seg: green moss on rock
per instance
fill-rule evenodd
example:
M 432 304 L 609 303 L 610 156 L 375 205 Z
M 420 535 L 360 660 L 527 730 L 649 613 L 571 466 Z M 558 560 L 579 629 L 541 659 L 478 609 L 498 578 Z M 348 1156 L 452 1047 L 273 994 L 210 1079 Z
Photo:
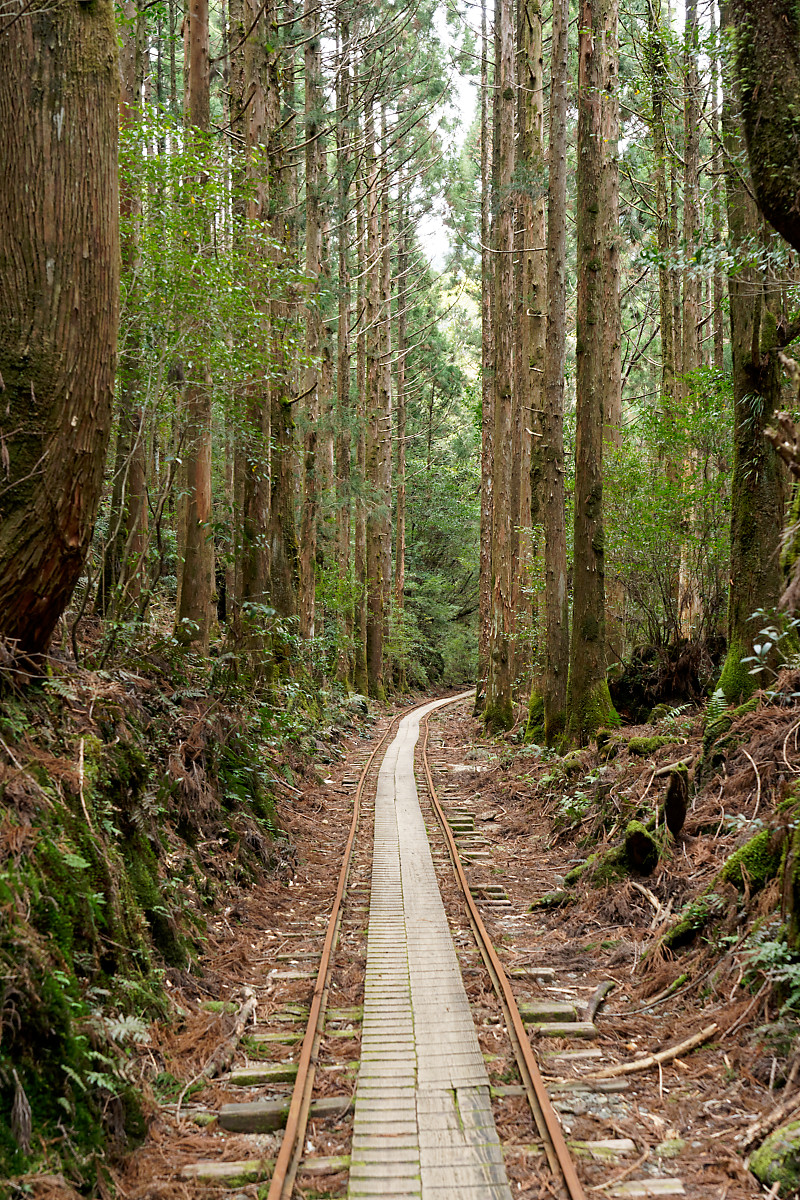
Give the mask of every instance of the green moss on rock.
M 528 718 L 525 735 L 525 742 L 541 745 L 545 744 L 546 737 L 545 732 L 545 716 L 544 697 L 534 688 L 530 696 L 528 710 Z
M 770 1134 L 759 1148 L 751 1154 L 749 1165 L 751 1171 L 763 1185 L 773 1188 L 778 1184 L 778 1195 L 787 1196 L 795 1192 L 800 1186 L 800 1120 L 792 1122 Z

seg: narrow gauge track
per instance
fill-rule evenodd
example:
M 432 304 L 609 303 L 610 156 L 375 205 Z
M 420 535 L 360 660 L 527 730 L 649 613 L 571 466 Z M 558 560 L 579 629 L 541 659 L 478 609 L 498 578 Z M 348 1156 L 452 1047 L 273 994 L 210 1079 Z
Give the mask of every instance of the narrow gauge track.
M 340 1143 L 342 1138 L 341 1119 L 350 1106 L 346 1096 L 337 1113 L 334 1107 L 324 1108 L 325 1097 L 314 1099 L 315 1084 L 338 1066 L 326 1064 L 321 1044 L 326 1032 L 326 1015 L 333 969 L 347 967 L 348 951 L 334 958 L 347 901 L 351 906 L 350 925 L 359 925 L 358 935 L 366 936 L 366 908 L 352 902 L 361 899 L 371 872 L 372 848 L 360 834 L 362 824 L 369 825 L 378 773 L 386 749 L 401 720 L 420 706 L 415 706 L 395 714 L 364 761 L 354 795 L 352 819 L 311 996 L 306 1026 L 299 1052 L 285 1131 L 275 1161 L 249 1159 L 235 1163 L 195 1164 L 183 1171 L 184 1178 L 230 1187 L 270 1179 L 267 1200 L 291 1200 L 297 1177 L 334 1175 L 346 1166 L 346 1157 L 314 1157 L 314 1145 L 307 1138 L 309 1116 L 322 1118 L 319 1124 L 314 1120 L 314 1142 L 324 1137 L 325 1116 L 330 1115 L 338 1123 Z M 472 895 L 453 833 L 437 794 L 428 754 L 429 728 L 426 716 L 417 750 L 423 778 L 418 778 L 419 797 L 424 810 L 430 802 L 443 836 L 478 949 L 494 987 L 513 1053 L 552 1174 L 553 1194 L 584 1200 L 585 1195 L 542 1080 L 510 984 Z M 225 1109 L 258 1109 L 258 1103 L 227 1105 L 218 1112 L 221 1128 L 242 1132 L 258 1132 L 276 1125 L 224 1123 Z M 349 1017 L 357 1024 L 356 1010 L 331 1010 L 329 1027 Z M 348 895 L 348 881 L 356 858 L 358 895 Z M 442 707 L 465 700 L 464 694 L 445 702 Z M 278 1034 L 266 1035 L 273 1041 L 283 1040 Z M 393 1195 L 390 1183 L 384 1194 Z M 460 913 L 456 924 L 464 924 Z

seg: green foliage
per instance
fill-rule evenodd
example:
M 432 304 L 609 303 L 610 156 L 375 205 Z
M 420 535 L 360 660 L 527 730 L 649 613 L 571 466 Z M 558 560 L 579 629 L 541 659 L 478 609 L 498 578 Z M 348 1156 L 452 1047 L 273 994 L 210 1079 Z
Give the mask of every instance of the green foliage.
M 683 552 L 685 568 L 697 582 L 706 631 L 714 634 L 723 622 L 727 597 L 732 449 L 732 398 L 730 380 L 704 367 L 692 377 L 692 386 L 685 400 L 673 402 L 669 411 L 657 403 L 635 405 L 623 430 L 621 448 L 608 454 L 607 481 L 603 484 L 607 518 L 607 554 L 611 570 L 623 580 L 628 601 L 626 620 L 631 641 L 663 646 L 678 635 L 677 585 Z

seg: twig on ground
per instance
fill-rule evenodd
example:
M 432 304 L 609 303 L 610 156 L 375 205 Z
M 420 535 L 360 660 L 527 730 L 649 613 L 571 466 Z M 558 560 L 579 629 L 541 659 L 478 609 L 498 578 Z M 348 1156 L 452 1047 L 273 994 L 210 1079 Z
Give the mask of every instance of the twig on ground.
M 759 810 L 761 798 L 761 778 L 755 761 L 744 747 L 741 747 L 743 753 L 751 764 L 755 773 L 757 784 L 757 791 L 755 808 L 751 819 L 755 819 Z
M 612 1078 L 619 1076 L 641 1072 L 671 1061 L 696 1048 L 712 1038 L 719 1031 L 719 1027 L 716 1023 L 712 1023 L 675 1046 L 635 1061 L 615 1065 L 581 1077 L 586 1080 L 596 1080 Z
M 583 1018 L 585 1022 L 592 1023 L 600 1006 L 609 992 L 616 986 L 616 981 L 612 980 L 605 980 L 598 985 L 585 1007 Z
M 176 1122 L 180 1123 L 180 1109 L 187 1091 L 196 1083 L 205 1078 L 212 1079 L 223 1072 L 230 1064 L 234 1056 L 238 1044 L 250 1019 L 255 1015 L 256 999 L 251 989 L 245 990 L 246 1000 L 238 1011 L 233 1028 L 228 1036 L 213 1053 L 200 1072 L 185 1085 L 178 1099 L 176 1107 Z

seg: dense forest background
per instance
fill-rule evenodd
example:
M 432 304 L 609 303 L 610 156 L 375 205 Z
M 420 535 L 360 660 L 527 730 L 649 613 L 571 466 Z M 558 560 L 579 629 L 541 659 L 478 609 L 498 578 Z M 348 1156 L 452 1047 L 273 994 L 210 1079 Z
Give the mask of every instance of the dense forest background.
M 787 2 L 663 5 L 656 0 L 470 2 L 210 0 L 8 0 L 0 5 L 0 885 L 0 1154 L 7 1174 L 55 1148 L 88 1189 L 90 1155 L 109 1140 L 142 1136 L 138 1083 L 128 1069 L 147 1017 L 171 1012 L 168 989 L 193 975 L 212 912 L 230 886 L 291 869 L 292 849 L 275 815 L 278 797 L 299 797 L 312 755 L 336 756 L 341 731 L 369 719 L 367 701 L 474 682 L 483 731 L 564 755 L 621 724 L 711 697 L 713 721 L 743 719 L 742 704 L 796 654 L 797 538 L 798 236 L 795 226 L 800 100 L 797 13 Z

